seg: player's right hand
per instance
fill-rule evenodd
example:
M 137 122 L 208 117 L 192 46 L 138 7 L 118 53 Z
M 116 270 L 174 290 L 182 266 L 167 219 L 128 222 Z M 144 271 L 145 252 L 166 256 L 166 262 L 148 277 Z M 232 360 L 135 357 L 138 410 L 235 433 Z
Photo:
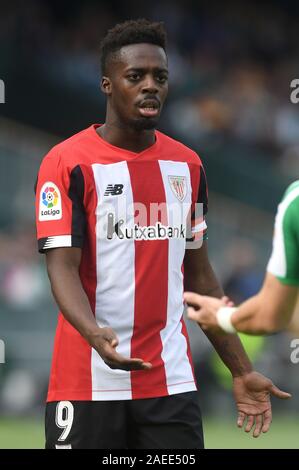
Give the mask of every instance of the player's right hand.
M 112 369 L 120 369 L 128 371 L 131 370 L 148 370 L 152 368 L 152 364 L 148 362 L 144 362 L 144 360 L 139 358 L 127 358 L 117 353 L 116 348 L 119 343 L 118 339 L 114 331 L 109 327 L 105 327 L 103 328 L 99 328 L 99 330 L 93 337 L 91 343 L 92 346 L 98 353 L 102 358 L 106 365 L 107 365 Z

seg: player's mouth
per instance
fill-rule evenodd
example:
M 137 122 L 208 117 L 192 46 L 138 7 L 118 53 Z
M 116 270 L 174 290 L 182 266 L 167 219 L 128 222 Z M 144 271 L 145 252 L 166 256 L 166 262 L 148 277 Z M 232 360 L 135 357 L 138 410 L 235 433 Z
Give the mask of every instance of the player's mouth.
M 143 101 L 142 101 L 139 107 L 140 114 L 144 117 L 154 117 L 158 115 L 159 114 L 160 104 L 158 100 L 156 99 L 148 99 Z

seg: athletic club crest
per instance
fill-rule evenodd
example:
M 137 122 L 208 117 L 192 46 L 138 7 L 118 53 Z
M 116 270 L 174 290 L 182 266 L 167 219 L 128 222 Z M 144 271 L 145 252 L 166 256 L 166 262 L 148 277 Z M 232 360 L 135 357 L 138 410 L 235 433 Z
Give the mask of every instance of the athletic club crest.
M 170 186 L 173 192 L 178 199 L 178 200 L 182 202 L 185 199 L 187 191 L 185 190 L 187 189 L 186 184 L 186 177 L 184 176 L 168 176 Z

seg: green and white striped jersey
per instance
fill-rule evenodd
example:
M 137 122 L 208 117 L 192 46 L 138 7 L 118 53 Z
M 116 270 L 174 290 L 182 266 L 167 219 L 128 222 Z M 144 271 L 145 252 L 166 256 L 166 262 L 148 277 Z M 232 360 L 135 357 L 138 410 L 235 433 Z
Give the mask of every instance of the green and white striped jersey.
M 272 253 L 266 270 L 276 276 L 283 284 L 292 285 L 299 285 L 299 179 L 288 187 L 278 208 L 275 224 Z

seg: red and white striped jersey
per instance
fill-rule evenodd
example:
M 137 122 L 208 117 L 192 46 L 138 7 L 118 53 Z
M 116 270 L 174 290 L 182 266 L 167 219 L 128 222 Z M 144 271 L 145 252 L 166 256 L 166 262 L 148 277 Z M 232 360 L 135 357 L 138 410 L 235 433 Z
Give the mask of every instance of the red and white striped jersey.
M 191 213 L 192 240 L 204 237 L 206 227 L 204 217 L 194 216 L 196 202 L 202 203 L 204 215 L 207 210 L 207 186 L 202 164 L 197 154 L 182 144 L 157 131 L 155 144 L 143 151 L 136 153 L 111 145 L 97 134 L 96 129 L 99 125 L 93 125 L 52 148 L 42 162 L 39 172 L 36 191 L 36 214 L 38 243 L 40 252 L 57 247 L 82 247 L 80 276 L 98 325 L 113 328 L 119 339 L 118 352 L 125 357 L 139 357 L 153 365 L 151 370 L 126 371 L 109 368 L 98 354 L 59 312 L 47 401 L 74 400 L 126 400 L 164 396 L 197 390 L 188 336 L 183 317 L 183 262 L 187 239 L 186 221 Z

